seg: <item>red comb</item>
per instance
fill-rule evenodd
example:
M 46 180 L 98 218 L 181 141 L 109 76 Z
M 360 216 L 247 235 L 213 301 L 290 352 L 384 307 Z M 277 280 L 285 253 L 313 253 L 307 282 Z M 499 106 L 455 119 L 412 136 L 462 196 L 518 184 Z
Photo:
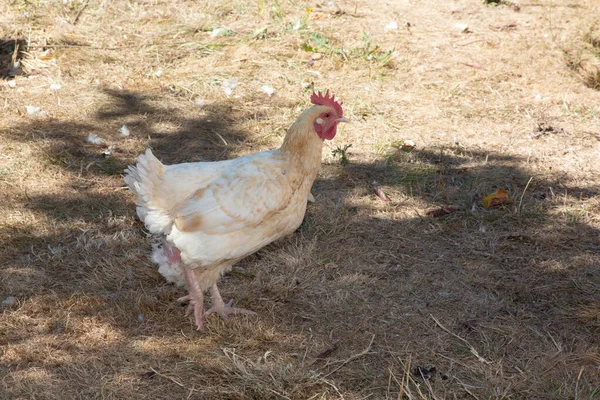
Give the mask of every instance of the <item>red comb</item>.
M 329 97 L 329 91 L 328 89 L 324 97 L 320 91 L 317 93 L 313 92 L 311 99 L 311 103 L 317 105 L 321 105 L 328 106 L 334 108 L 338 116 L 341 117 L 343 116 L 343 111 L 341 106 L 343 102 L 338 102 L 335 98 L 333 94 Z

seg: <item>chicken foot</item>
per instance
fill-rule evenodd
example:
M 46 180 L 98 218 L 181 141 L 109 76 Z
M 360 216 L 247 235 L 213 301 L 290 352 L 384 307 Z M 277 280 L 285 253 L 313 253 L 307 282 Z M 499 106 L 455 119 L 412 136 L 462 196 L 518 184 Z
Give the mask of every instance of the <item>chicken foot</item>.
M 185 276 L 189 292 L 187 296 L 182 297 L 177 300 L 180 302 L 189 302 L 186 312 L 186 316 L 187 316 L 193 313 L 195 318 L 195 322 L 198 330 L 203 330 L 204 298 L 203 292 L 196 278 L 194 270 L 185 266 L 184 267 Z
M 233 300 L 230 300 L 226 305 L 224 302 L 220 294 L 218 287 L 215 282 L 209 289 L 211 294 L 212 302 L 212 306 L 206 313 L 207 316 L 213 313 L 216 313 L 224 319 L 226 320 L 230 319 L 229 315 L 234 314 L 238 314 L 255 315 L 256 313 L 250 310 L 245 309 L 241 308 L 237 308 L 231 307 Z

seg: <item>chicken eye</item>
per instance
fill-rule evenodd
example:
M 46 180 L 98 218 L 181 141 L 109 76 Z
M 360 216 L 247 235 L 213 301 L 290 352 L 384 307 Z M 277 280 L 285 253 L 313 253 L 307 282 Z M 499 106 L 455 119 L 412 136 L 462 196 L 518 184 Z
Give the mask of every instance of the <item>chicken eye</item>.
M 324 116 L 325 118 L 329 118 L 330 117 L 330 113 L 326 113 Z

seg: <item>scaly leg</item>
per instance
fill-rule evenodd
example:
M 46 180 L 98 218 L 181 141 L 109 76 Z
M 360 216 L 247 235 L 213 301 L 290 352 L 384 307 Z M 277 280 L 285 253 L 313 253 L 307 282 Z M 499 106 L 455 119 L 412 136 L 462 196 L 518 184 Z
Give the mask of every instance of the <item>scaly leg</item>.
M 227 320 L 230 314 L 238 314 L 255 315 L 256 313 L 250 310 L 239 308 L 235 308 L 231 307 L 233 300 L 231 300 L 226 304 L 224 303 L 217 286 L 215 282 L 209 289 L 211 294 L 212 302 L 212 307 L 206 312 L 206 316 L 216 312 L 218 315 Z
M 194 270 L 185 266 L 184 265 L 185 276 L 189 292 L 187 296 L 182 297 L 177 300 L 180 302 L 189 302 L 186 312 L 186 316 L 190 315 L 193 312 L 198 331 L 203 329 L 203 314 L 204 310 L 203 303 L 204 299 L 202 290 L 196 278 Z

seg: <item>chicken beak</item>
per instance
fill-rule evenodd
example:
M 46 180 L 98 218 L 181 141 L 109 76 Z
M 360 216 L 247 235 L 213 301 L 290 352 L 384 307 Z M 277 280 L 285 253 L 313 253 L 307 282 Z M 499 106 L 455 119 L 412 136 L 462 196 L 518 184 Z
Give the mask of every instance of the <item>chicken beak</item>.
M 337 120 L 338 124 L 340 122 L 350 122 L 350 120 L 349 119 L 345 117 L 342 117 L 338 119 Z

